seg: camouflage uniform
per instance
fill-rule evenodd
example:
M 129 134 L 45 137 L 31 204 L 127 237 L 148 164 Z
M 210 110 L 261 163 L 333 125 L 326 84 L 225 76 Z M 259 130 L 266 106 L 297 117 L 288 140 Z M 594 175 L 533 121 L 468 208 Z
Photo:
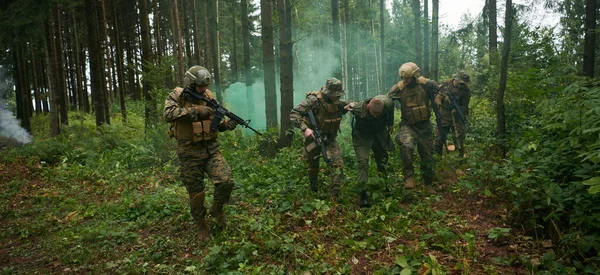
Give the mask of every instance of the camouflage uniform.
M 414 148 L 416 143 L 421 162 L 421 171 L 423 179 L 425 185 L 429 185 L 433 182 L 434 172 L 433 147 L 433 140 L 432 123 L 430 122 L 431 112 L 431 95 L 435 94 L 437 89 L 437 85 L 434 81 L 418 76 L 418 68 L 414 63 L 410 63 L 416 68 L 416 76 L 409 85 L 405 85 L 402 80 L 392 87 L 388 93 L 392 99 L 400 101 L 401 113 L 401 118 L 399 134 L 395 138 L 396 142 L 400 145 L 400 151 L 403 164 L 403 174 L 409 188 L 408 182 L 413 182 L 414 170 Z
M 369 157 L 370 151 L 373 151 L 378 173 L 382 175 L 386 175 L 386 168 L 388 161 L 388 151 L 394 151 L 394 145 L 391 139 L 390 134 L 394 121 L 394 105 L 392 99 L 385 95 L 381 95 L 365 100 L 356 104 L 351 112 L 353 114 L 352 125 L 352 138 L 354 150 L 357 158 L 358 178 L 359 188 L 361 192 L 361 206 L 367 206 L 366 196 L 366 192 L 368 180 L 369 162 Z M 367 105 L 373 99 L 378 99 L 384 102 L 384 108 L 382 114 L 376 117 L 369 112 Z
M 441 124 L 440 131 L 436 137 L 435 146 L 436 153 L 441 155 L 443 150 L 448 133 L 452 130 L 456 132 L 455 142 L 455 146 L 459 151 L 460 156 L 464 156 L 464 142 L 466 135 L 466 121 L 462 121 L 460 114 L 461 112 L 466 120 L 469 111 L 468 107 L 471 95 L 471 91 L 467 85 L 470 80 L 470 76 L 464 72 L 460 72 L 455 75 L 453 79 L 450 79 L 443 83 L 436 96 L 435 101 L 438 106 L 441 119 Z M 455 96 L 459 110 L 457 111 L 451 102 L 450 94 L 456 95 Z
M 204 220 L 207 212 L 204 204 L 205 192 L 204 178 L 206 174 L 215 187 L 213 204 L 210 210 L 211 215 L 216 218 L 220 226 L 225 226 L 224 214 L 222 210 L 223 206 L 229 199 L 234 185 L 231 168 L 225 160 L 219 149 L 218 132 L 233 130 L 237 124 L 224 120 L 219 125 L 217 131 L 210 130 L 210 125 L 214 117 L 214 111 L 199 112 L 197 108 L 207 107 L 205 102 L 184 95 L 183 88 L 177 87 L 169 95 L 165 102 L 163 115 L 165 120 L 171 124 L 170 136 L 177 139 L 178 147 L 177 154 L 181 163 L 180 172 L 180 177 L 190 197 L 190 206 L 192 216 L 200 228 L 203 240 L 208 238 L 208 231 Z M 213 94 L 207 88 L 202 95 L 210 99 L 214 99 Z
M 343 175 L 343 160 L 341 151 L 336 139 L 342 117 L 347 111 L 342 108 L 350 102 L 344 101 L 340 101 L 339 98 L 343 93 L 341 81 L 331 77 L 322 88 L 318 91 L 309 92 L 304 100 L 290 111 L 290 119 L 294 124 L 298 128 L 303 132 L 308 128 L 314 130 L 315 128 L 310 122 L 308 118 L 308 111 L 312 110 L 320 130 L 326 149 L 327 156 L 331 162 L 328 168 L 328 173 L 331 179 L 330 194 L 335 197 L 339 194 L 339 188 L 342 183 Z M 303 157 L 307 164 L 307 174 L 313 191 L 317 191 L 319 167 L 319 160 L 321 156 L 321 150 L 317 147 L 310 151 L 304 150 Z M 305 148 L 315 142 L 313 137 L 307 137 L 304 141 Z M 332 101 L 331 96 L 337 96 L 338 100 Z

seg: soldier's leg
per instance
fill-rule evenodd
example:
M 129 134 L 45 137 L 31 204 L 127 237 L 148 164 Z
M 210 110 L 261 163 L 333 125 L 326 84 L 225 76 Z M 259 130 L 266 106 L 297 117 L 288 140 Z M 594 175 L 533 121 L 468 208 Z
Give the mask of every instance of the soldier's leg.
M 372 150 L 374 154 L 374 158 L 377 166 L 377 170 L 379 174 L 380 177 L 383 177 L 387 175 L 387 166 L 389 158 L 389 155 L 387 151 L 382 143 L 382 139 L 388 138 L 390 137 L 383 137 L 379 138 L 376 138 L 374 142 L 372 143 L 371 150 Z M 387 136 L 388 134 L 386 133 L 382 133 Z
M 456 127 L 457 135 L 457 139 L 455 142 L 459 152 L 459 156 L 462 157 L 464 157 L 464 152 L 465 148 L 464 147 L 464 143 L 466 136 L 466 129 L 462 124 L 458 124 Z
M 343 180 L 344 175 L 343 174 L 343 166 L 344 168 L 343 157 L 340 148 L 336 140 L 335 139 L 328 144 L 327 143 L 326 149 L 328 156 L 331 161 L 331 166 L 328 167 L 328 171 L 330 178 L 331 182 L 330 191 L 330 195 L 335 198 L 339 195 L 339 190 Z
M 320 148 L 315 148 L 310 152 L 303 151 L 303 157 L 307 164 L 307 174 L 309 181 L 310 187 L 313 192 L 318 192 L 318 182 L 319 164 Z M 305 146 L 307 145 L 305 140 Z
M 418 134 L 417 143 L 418 151 L 421 161 L 421 172 L 423 179 L 425 185 L 429 185 L 433 182 L 434 171 L 433 146 L 432 127 L 431 123 L 429 123 L 418 129 Z
M 446 145 L 447 136 L 450 130 L 450 126 L 448 125 L 443 125 L 438 128 L 436 126 L 436 133 L 437 133 L 435 141 L 435 150 L 438 155 L 442 155 L 443 153 L 443 149 Z
M 413 189 L 415 187 L 414 182 L 414 168 L 413 164 L 414 160 L 414 151 L 415 133 L 411 126 L 402 125 L 398 134 L 396 137 L 396 141 L 400 146 L 400 155 L 402 160 L 403 166 L 403 174 L 405 181 L 405 188 L 409 189 Z
M 372 136 L 358 135 L 355 131 L 353 134 L 353 145 L 357 160 L 358 183 L 359 193 L 360 191 L 359 205 L 362 207 L 368 207 L 369 205 L 367 191 L 368 178 L 369 164 L 369 156 L 371 145 L 373 142 Z
M 210 239 L 210 233 L 205 221 L 206 209 L 204 205 L 205 195 L 204 176 L 206 169 L 206 162 L 207 154 L 203 151 L 197 149 L 189 145 L 179 144 L 178 157 L 181 163 L 180 172 L 180 178 L 187 190 L 189 197 L 190 212 L 197 226 L 200 241 L 205 241 Z
M 207 173 L 215 188 L 213 202 L 209 212 L 210 212 L 211 216 L 215 218 L 219 226 L 223 228 L 226 226 L 226 218 L 223 209 L 224 205 L 229 201 L 234 185 L 231 169 L 229 165 L 223 157 L 220 151 L 218 151 L 212 154 L 207 163 Z

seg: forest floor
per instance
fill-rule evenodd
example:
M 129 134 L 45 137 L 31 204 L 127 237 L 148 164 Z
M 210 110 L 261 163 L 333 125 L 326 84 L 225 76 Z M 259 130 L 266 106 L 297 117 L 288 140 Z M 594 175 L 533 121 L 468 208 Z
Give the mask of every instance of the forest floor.
M 94 253 L 116 257 L 131 258 L 132 253 L 155 253 L 159 251 L 166 254 L 146 269 L 140 266 L 153 260 L 133 262 L 128 269 L 115 269 L 120 272 L 177 273 L 184 271 L 177 268 L 161 270 L 159 263 L 175 259 L 177 264 L 185 266 L 181 261 L 202 261 L 204 257 L 214 257 L 212 247 L 204 247 L 201 252 L 194 251 L 195 243 L 184 236 L 175 238 L 175 244 L 152 247 L 157 241 L 150 236 L 189 235 L 184 232 L 194 230 L 193 223 L 188 222 L 178 226 L 172 226 L 180 220 L 164 220 L 148 221 L 150 226 L 135 230 L 135 238 L 108 232 L 93 234 L 74 233 L 69 238 L 60 230 L 75 230 L 66 224 L 77 223 L 79 228 L 93 219 L 102 218 L 101 213 L 87 214 L 79 210 L 69 210 L 68 204 L 86 204 L 88 210 L 91 204 L 122 201 L 121 190 L 100 190 L 88 182 L 67 182 L 51 179 L 38 163 L 21 160 L 12 162 L 0 162 L 0 192 L 3 205 L 0 209 L 0 269 L 3 274 L 38 273 L 105 273 L 116 265 L 123 265 L 124 261 L 116 259 L 104 260 L 100 263 L 92 263 L 95 259 Z M 399 238 L 390 238 L 386 242 L 352 252 L 344 252 L 338 257 L 326 254 L 335 252 L 323 252 L 321 256 L 302 250 L 308 260 L 314 264 L 320 261 L 326 262 L 345 261 L 349 268 L 341 273 L 359 274 L 388 273 L 380 271 L 382 266 L 397 267 L 392 273 L 411 269 L 421 274 L 532 274 L 531 268 L 538 263 L 545 249 L 551 246 L 540 245 L 517 228 L 511 228 L 507 220 L 509 203 L 497 198 L 485 196 L 477 192 L 470 192 L 456 186 L 457 176 L 464 172 L 459 170 L 437 176 L 442 179 L 436 189 L 438 193 L 430 195 L 423 189 L 413 190 L 414 199 L 423 201 L 432 213 L 442 213 L 421 219 L 410 213 L 397 219 L 413 219 L 408 223 L 409 230 Z M 284 230 L 287 235 L 303 235 L 317 238 L 326 247 L 344 250 L 349 247 L 338 244 L 339 238 L 328 236 L 334 231 L 307 229 L 311 225 L 305 221 L 294 221 L 292 226 L 286 225 Z M 292 263 L 276 255 L 261 258 L 263 269 L 275 273 L 267 264 L 270 260 L 273 267 L 279 265 L 290 273 L 310 274 L 311 265 Z M 339 211 L 334 203 L 326 214 L 322 214 L 323 219 L 332 226 L 347 227 L 352 221 L 352 212 L 355 208 Z M 243 209 L 249 214 L 237 216 L 234 212 L 231 219 L 256 215 L 253 219 L 257 221 L 264 208 L 252 206 L 238 197 L 232 205 L 237 209 Z M 397 206 L 408 213 L 420 211 L 421 204 L 414 204 L 409 201 L 399 201 Z M 140 195 L 153 193 L 152 187 L 139 185 L 135 187 Z M 224 267 L 245 273 L 241 264 L 237 267 Z M 403 252 L 414 257 L 397 257 L 397 251 Z M 174 211 L 187 211 L 185 202 L 181 202 L 182 206 Z M 208 273 L 212 272 L 184 269 L 193 273 Z M 58 216 L 51 208 L 64 210 Z M 65 185 L 79 185 L 73 190 L 65 187 Z M 78 253 L 69 253 L 69 249 L 85 251 Z M 73 243 L 66 238 L 83 239 Z M 269 234 L 283 236 L 277 230 Z M 259 247 L 269 241 L 257 241 Z M 236 240 L 235 233 L 229 232 L 230 237 Z M 228 242 L 222 241 L 219 247 L 225 246 Z M 263 250 L 256 248 L 262 254 L 269 254 Z M 304 271 L 294 270 L 301 265 Z M 95 244 L 109 242 L 101 247 Z

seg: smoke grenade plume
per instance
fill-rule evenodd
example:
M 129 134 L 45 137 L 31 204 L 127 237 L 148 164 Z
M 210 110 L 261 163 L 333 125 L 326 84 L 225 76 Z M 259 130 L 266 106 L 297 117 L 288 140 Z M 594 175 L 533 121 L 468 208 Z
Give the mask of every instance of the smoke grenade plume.
M 9 90 L 10 84 L 8 84 L 12 82 L 8 77 L 4 68 L 0 67 L 0 136 L 10 138 L 15 140 L 23 144 L 31 142 L 32 138 L 30 134 L 26 130 L 20 126 L 20 122 L 15 117 L 11 111 L 6 108 L 6 104 L 4 100 L 5 96 Z

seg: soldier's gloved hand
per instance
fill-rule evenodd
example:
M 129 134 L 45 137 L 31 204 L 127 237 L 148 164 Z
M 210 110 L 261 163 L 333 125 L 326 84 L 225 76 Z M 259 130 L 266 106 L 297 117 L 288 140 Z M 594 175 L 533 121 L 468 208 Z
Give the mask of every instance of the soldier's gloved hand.
M 207 118 L 215 113 L 214 109 L 211 108 L 207 106 L 196 106 L 192 108 L 194 108 L 196 112 L 196 118 L 198 119 L 203 118 Z
M 228 120 L 226 123 L 227 130 L 233 130 L 237 127 L 238 123 L 236 121 L 232 120 Z
M 314 133 L 312 129 L 308 128 L 307 128 L 303 131 L 303 135 L 305 138 L 312 137 L 314 138 Z

